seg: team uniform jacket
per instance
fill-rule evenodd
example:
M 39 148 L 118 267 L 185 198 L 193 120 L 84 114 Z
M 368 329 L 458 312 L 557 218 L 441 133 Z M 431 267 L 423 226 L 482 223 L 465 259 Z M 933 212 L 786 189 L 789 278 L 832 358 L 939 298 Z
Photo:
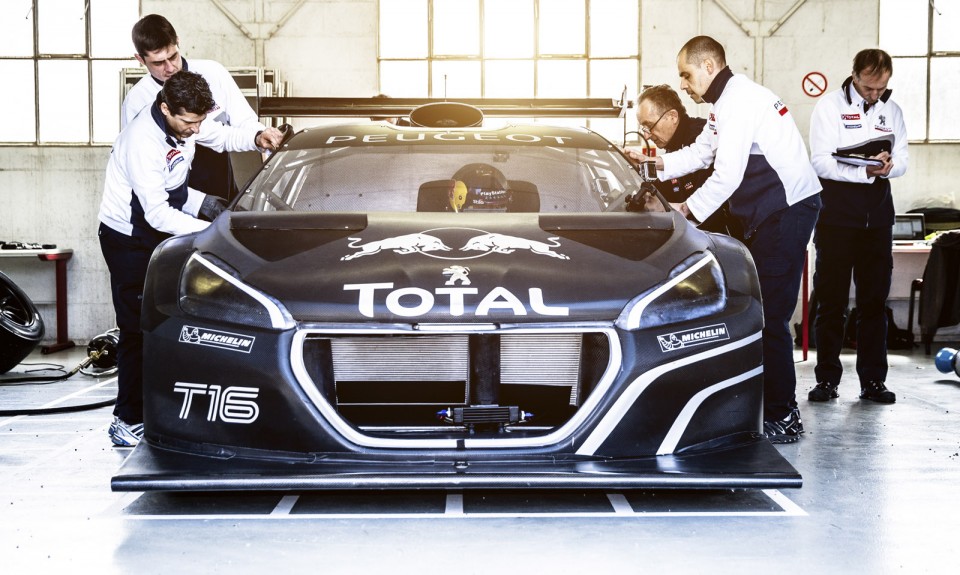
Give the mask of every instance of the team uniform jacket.
M 207 60 L 193 60 L 189 62 L 183 57 L 183 69 L 200 75 L 207 81 L 216 104 L 216 108 L 210 112 L 201 127 L 201 134 L 206 126 L 214 122 L 229 126 L 245 127 L 249 124 L 258 126 L 256 131 L 265 129 L 228 71 L 218 62 Z M 121 131 L 140 112 L 153 104 L 163 85 L 147 73 L 130 90 L 123 101 L 121 115 Z
M 811 162 L 823 186 L 820 224 L 846 227 L 867 228 L 894 225 L 895 212 L 888 179 L 904 175 L 908 166 L 907 135 L 901 108 L 889 98 L 889 92 L 885 93 L 875 104 L 865 111 L 865 102 L 852 84 L 852 78 L 848 78 L 839 89 L 823 97 L 816 105 L 811 118 L 810 133 Z M 858 145 L 870 140 L 892 134 L 895 138 L 891 152 L 893 167 L 886 178 L 867 177 L 866 167 L 854 166 L 839 162 L 831 155 L 839 148 Z
M 712 173 L 712 166 L 675 178 L 653 182 L 657 188 L 670 203 L 679 203 L 684 201 L 697 189 L 701 186 Z M 664 152 L 674 152 L 694 142 L 703 129 L 707 121 L 702 118 L 692 118 L 685 115 L 681 115 L 677 128 L 672 138 L 663 146 Z
M 705 169 L 695 171 L 684 176 L 664 181 L 657 181 L 653 184 L 670 203 L 679 203 L 684 201 L 706 181 L 713 172 L 712 166 Z M 693 143 L 702 131 L 707 120 L 700 118 L 692 118 L 684 114 L 680 118 L 677 128 L 672 138 L 663 146 L 664 152 L 673 152 Z M 702 230 L 730 235 L 742 239 L 742 232 L 740 223 L 730 216 L 728 206 L 723 206 L 697 226 Z
M 806 147 L 789 111 L 774 93 L 741 75 L 735 75 L 726 67 L 714 80 L 703 99 L 712 103 L 706 126 L 693 144 L 663 156 L 664 168 L 658 178 L 668 180 L 714 164 L 714 173 L 685 202 L 696 220 L 703 221 L 728 200 L 731 214 L 743 224 L 745 238 L 750 238 L 758 226 L 769 216 L 819 192 L 822 186 L 809 162 Z
M 118 136 L 113 146 L 106 170 L 104 191 L 98 219 L 112 229 L 125 235 L 152 238 L 159 241 L 168 235 L 191 233 L 204 229 L 209 223 L 195 218 L 206 194 L 187 187 L 187 181 L 197 142 L 218 151 L 247 151 L 256 149 L 255 142 L 259 127 L 227 128 L 218 123 L 202 122 L 200 133 L 180 142 L 168 132 L 166 122 L 157 104 L 155 103 L 134 118 Z

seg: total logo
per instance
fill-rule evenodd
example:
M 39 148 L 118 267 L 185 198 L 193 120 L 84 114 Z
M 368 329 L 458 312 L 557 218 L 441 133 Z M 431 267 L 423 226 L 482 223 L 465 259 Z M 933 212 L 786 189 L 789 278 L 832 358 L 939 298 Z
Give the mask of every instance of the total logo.
M 562 260 L 570 260 L 569 256 L 556 251 L 560 245 L 558 237 L 551 237 L 544 241 L 535 240 L 470 228 L 437 228 L 363 243 L 363 238 L 350 237 L 348 247 L 358 251 L 341 257 L 341 261 L 347 261 L 389 250 L 394 253 L 404 255 L 416 253 L 439 259 L 452 260 L 474 259 L 495 253 L 500 254 L 511 254 L 519 250 Z M 455 250 L 449 244 L 463 246 Z
M 259 416 L 259 406 L 255 401 L 259 393 L 259 388 L 252 387 L 232 386 L 224 388 L 219 385 L 211 385 L 194 383 L 176 382 L 174 386 L 174 393 L 180 393 L 184 395 L 179 415 L 180 419 L 189 419 L 195 403 L 205 404 L 199 408 L 201 414 L 206 406 L 205 420 L 212 422 L 221 421 L 226 423 L 249 424 L 254 422 Z
M 443 269 L 443 275 L 449 276 L 443 287 L 434 288 L 432 292 L 418 287 L 394 289 L 393 282 L 354 284 L 344 284 L 344 291 L 358 291 L 358 310 L 364 317 L 375 318 L 376 304 L 381 302 L 391 314 L 403 317 L 418 317 L 431 313 L 440 299 L 441 305 L 447 307 L 451 316 L 464 316 L 467 302 L 477 301 L 474 313 L 477 317 L 488 316 L 499 309 L 517 316 L 525 316 L 530 312 L 545 316 L 569 316 L 569 308 L 565 306 L 548 306 L 544 301 L 542 288 L 529 288 L 525 298 L 519 297 L 505 287 L 498 286 L 481 296 L 478 288 L 470 287 L 469 268 L 462 266 L 451 266 Z

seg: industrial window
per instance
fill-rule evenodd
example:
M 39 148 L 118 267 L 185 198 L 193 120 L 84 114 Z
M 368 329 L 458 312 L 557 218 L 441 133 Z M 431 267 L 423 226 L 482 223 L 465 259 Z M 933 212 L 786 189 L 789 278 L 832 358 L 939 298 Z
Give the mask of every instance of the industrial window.
M 956 104 L 956 95 L 960 90 L 960 0 L 880 0 L 880 47 L 890 53 L 894 61 L 894 72 L 889 85 L 894 91 L 894 100 L 903 108 L 907 130 L 911 140 L 930 141 L 960 140 L 960 109 Z
M 3 0 L 3 17 L 0 21 L 0 75 L 4 80 L 5 89 L 0 92 L 0 109 L 4 110 L 4 126 L 0 133 L 0 144 L 22 144 L 45 145 L 111 143 L 119 130 L 120 69 L 136 65 L 129 31 L 139 17 L 140 3 L 135 0 Z
M 628 94 L 636 96 L 639 80 L 639 0 L 379 0 L 379 80 L 381 92 L 396 97 L 469 98 L 618 98 L 626 85 Z M 615 119 L 589 120 L 590 127 L 617 139 L 622 139 L 623 121 Z M 583 125 L 583 119 L 572 123 Z

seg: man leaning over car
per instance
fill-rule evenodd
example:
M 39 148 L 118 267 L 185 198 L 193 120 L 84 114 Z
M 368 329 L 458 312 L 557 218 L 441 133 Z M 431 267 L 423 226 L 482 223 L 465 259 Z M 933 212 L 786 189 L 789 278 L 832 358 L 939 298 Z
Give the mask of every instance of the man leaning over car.
M 115 446 L 136 446 L 143 434 L 141 301 L 147 266 L 154 248 L 169 236 L 202 231 L 223 209 L 223 199 L 188 188 L 188 176 L 198 141 L 218 151 L 246 151 L 274 149 L 279 130 L 269 127 L 270 135 L 255 125 L 231 128 L 215 122 L 201 124 L 215 104 L 207 82 L 198 74 L 180 70 L 167 79 L 152 105 L 128 124 L 115 140 L 106 170 L 104 191 L 99 212 L 99 241 L 110 275 L 112 297 L 119 329 L 118 356 L 118 394 L 109 434 Z
M 689 116 L 678 95 L 670 86 L 664 84 L 649 87 L 639 94 L 637 116 L 640 132 L 657 146 L 667 152 L 673 152 L 694 143 L 706 123 L 706 119 Z M 679 203 L 684 201 L 703 184 L 713 172 L 713 165 L 686 175 L 663 181 L 659 180 L 652 183 L 670 203 Z M 727 204 L 725 203 L 698 227 L 705 231 L 727 234 L 742 240 L 742 233 L 739 222 L 730 216 Z
M 702 222 L 728 200 L 731 213 L 742 223 L 744 240 L 753 258 L 759 275 L 764 321 L 762 344 L 764 379 L 764 409 L 763 434 L 773 443 L 797 442 L 804 431 L 796 400 L 796 375 L 789 321 L 796 307 L 807 246 L 821 206 L 819 195 L 821 185 L 809 159 L 803 140 L 789 110 L 773 92 L 739 74 L 734 74 L 726 62 L 724 48 L 709 36 L 696 36 L 683 46 L 676 59 L 682 87 L 695 101 L 711 103 L 707 124 L 694 144 L 656 158 L 660 179 L 669 179 L 714 164 L 714 173 L 684 202 L 675 206 L 685 217 Z M 635 161 L 648 161 L 641 152 L 627 150 Z
M 179 37 L 172 24 L 163 15 L 149 14 L 140 19 L 133 27 L 132 36 L 136 58 L 149 72 L 135 84 L 125 96 L 121 110 L 121 130 L 138 114 L 150 106 L 166 80 L 175 73 L 184 70 L 197 73 L 206 80 L 215 101 L 215 109 L 208 112 L 206 124 L 217 123 L 228 126 L 266 130 L 266 126 L 262 124 L 227 69 L 215 60 L 185 59 L 179 50 Z M 200 144 L 197 148 L 190 177 L 189 187 L 230 200 L 237 192 L 229 154 L 212 150 Z M 282 141 L 282 137 L 270 142 L 278 147 Z M 272 132 L 265 132 L 262 137 L 270 139 Z

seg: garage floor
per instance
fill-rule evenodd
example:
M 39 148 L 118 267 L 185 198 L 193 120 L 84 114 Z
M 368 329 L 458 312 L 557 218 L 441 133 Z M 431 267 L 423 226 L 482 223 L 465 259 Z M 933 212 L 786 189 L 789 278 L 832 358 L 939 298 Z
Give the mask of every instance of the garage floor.
M 938 373 L 919 347 L 912 352 L 891 352 L 888 386 L 898 394 L 898 404 L 887 406 L 857 400 L 857 380 L 848 376 L 840 386 L 841 399 L 821 405 L 806 402 L 816 355 L 798 364 L 800 405 L 807 433 L 802 441 L 778 449 L 803 474 L 804 486 L 798 490 L 493 493 L 484 492 L 149 494 L 110 492 L 109 479 L 129 451 L 112 447 L 106 434 L 111 408 L 54 415 L 0 417 L 0 569 L 5 573 L 47 573 L 79 568 L 86 573 L 262 573 L 266 572 L 379 573 L 446 572 L 488 574 L 496 570 L 535 573 L 599 573 L 612 568 L 625 572 L 746 573 L 759 568 L 785 573 L 956 573 L 960 507 L 960 377 Z M 115 380 L 78 375 L 50 385 L 0 385 L 0 410 L 92 403 L 115 396 Z M 71 370 L 86 354 L 79 348 L 48 355 L 32 354 L 25 363 L 56 362 Z M 847 373 L 853 373 L 854 354 L 843 356 Z M 23 364 L 3 377 L 23 376 Z

